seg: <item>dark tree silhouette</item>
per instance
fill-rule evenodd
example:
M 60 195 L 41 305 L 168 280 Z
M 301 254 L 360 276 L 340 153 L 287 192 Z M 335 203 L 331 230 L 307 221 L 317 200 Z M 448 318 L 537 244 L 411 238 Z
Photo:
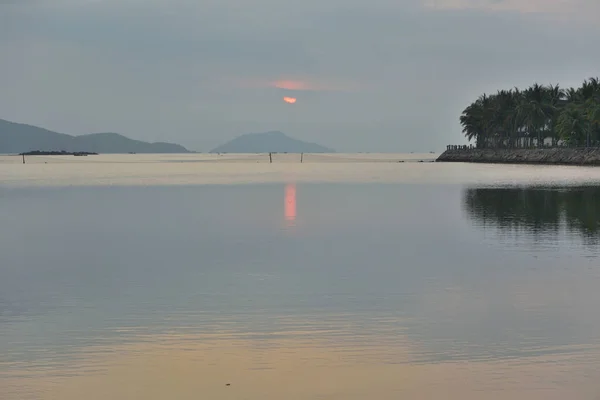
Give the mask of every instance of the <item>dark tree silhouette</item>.
M 499 91 L 491 95 L 484 94 L 464 110 L 460 118 L 463 132 L 469 141 L 474 140 L 477 148 L 518 147 L 540 147 L 550 145 L 587 146 L 600 146 L 600 79 L 591 78 L 583 82 L 582 87 L 563 90 L 557 85 L 544 86 L 537 83 L 524 90 L 515 89 Z

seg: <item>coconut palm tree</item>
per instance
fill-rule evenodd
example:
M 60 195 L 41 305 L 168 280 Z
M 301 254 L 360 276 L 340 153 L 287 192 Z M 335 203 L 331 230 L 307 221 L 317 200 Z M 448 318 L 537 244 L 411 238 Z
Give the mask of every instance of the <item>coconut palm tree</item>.
M 600 139 L 600 93 L 596 96 L 586 101 L 585 106 L 585 112 L 589 122 L 589 126 L 591 141 L 597 144 Z
M 523 92 L 522 103 L 521 109 L 523 114 L 524 122 L 529 132 L 530 138 L 535 136 L 539 148 L 543 145 L 543 139 L 542 130 L 545 126 L 548 119 L 547 111 L 545 90 L 544 87 L 536 83 L 532 86 Z
M 586 106 L 587 116 L 591 124 L 596 125 L 600 125 L 600 99 L 593 101 L 591 100 L 586 103 Z
M 566 95 L 564 90 L 559 87 L 559 85 L 551 85 L 546 88 L 546 113 L 548 117 L 548 129 L 550 137 L 551 137 L 553 146 L 558 143 L 559 137 L 556 131 L 556 125 L 562 109 L 564 105 L 564 100 Z
M 600 78 L 588 78 L 580 88 L 571 88 L 564 90 L 557 85 L 544 86 L 536 83 L 524 91 L 518 89 L 502 90 L 493 95 L 484 95 L 464 110 L 460 118 L 464 133 L 469 140 L 476 140 L 477 147 L 520 146 L 543 146 L 547 138 L 551 138 L 552 145 L 557 145 L 560 138 L 572 145 L 584 145 L 600 144 Z
M 469 140 L 475 139 L 478 148 L 482 148 L 489 147 L 492 135 L 491 132 L 491 116 L 493 108 L 492 98 L 484 94 L 479 99 L 464 110 L 460 118 L 460 122 L 463 127 L 463 132 Z
M 578 90 L 580 97 L 581 101 L 585 102 L 591 99 L 593 99 L 600 95 L 600 78 L 591 78 L 584 81 L 582 87 Z
M 589 135 L 590 131 L 588 118 L 584 109 L 580 104 L 574 103 L 569 103 L 562 111 L 558 119 L 557 130 L 562 139 L 570 145 L 580 145 L 585 141 L 589 146 Z
M 580 95 L 578 89 L 572 87 L 570 88 L 565 90 L 565 100 L 564 102 L 565 104 L 577 102 L 579 101 Z
M 513 147 L 517 144 L 520 122 L 519 116 L 516 112 L 517 102 L 521 92 L 510 90 L 501 90 L 494 97 L 494 112 L 493 125 L 495 129 L 499 133 L 503 140 L 509 147 Z

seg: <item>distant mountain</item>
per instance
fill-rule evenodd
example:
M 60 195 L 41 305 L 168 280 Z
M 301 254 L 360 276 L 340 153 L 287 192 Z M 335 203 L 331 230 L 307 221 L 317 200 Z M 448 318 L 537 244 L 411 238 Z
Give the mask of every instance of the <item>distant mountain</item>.
M 99 133 L 75 136 L 55 132 L 29 125 L 15 123 L 0 119 L 0 154 L 24 153 L 37 150 L 46 151 L 84 152 L 107 153 L 188 153 L 187 149 L 177 144 L 157 142 L 151 143 L 131 139 L 116 133 Z
M 266 153 L 271 152 L 286 153 L 331 153 L 335 152 L 334 150 L 317 144 L 306 142 L 292 138 L 279 131 L 270 131 L 272 132 L 246 134 L 238 137 L 212 150 L 211 153 Z

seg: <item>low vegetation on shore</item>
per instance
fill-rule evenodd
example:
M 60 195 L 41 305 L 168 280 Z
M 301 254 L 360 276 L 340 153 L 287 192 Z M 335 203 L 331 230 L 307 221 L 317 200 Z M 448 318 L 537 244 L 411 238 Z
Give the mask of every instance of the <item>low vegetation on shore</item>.
M 98 153 L 90 152 L 77 152 L 55 151 L 46 151 L 34 150 L 36 151 L 32 151 L 21 153 L 18 155 L 27 156 L 40 156 L 63 155 L 84 156 L 93 155 L 98 155 Z
M 501 90 L 491 95 L 484 94 L 464 110 L 460 118 L 464 134 L 470 141 L 474 140 L 477 148 L 527 148 L 563 145 L 570 146 L 600 146 L 600 78 L 589 78 L 578 88 L 563 89 L 556 85 L 547 86 L 536 84 L 524 90 L 517 89 Z

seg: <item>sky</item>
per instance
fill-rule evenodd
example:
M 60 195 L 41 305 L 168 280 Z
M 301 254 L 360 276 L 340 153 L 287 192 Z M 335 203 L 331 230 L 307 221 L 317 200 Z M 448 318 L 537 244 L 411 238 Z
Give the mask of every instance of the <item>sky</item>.
M 176 142 L 196 151 L 207 151 L 243 133 L 279 130 L 298 139 L 315 142 L 343 152 L 385 152 L 440 151 L 448 144 L 465 143 L 458 120 L 462 110 L 482 93 L 513 87 L 525 87 L 535 82 L 577 86 L 586 78 L 600 75 L 600 1 L 596 0 L 107 0 L 0 0 L 0 118 L 75 135 L 96 132 L 117 132 L 139 140 Z M 298 99 L 295 103 L 282 101 L 285 96 Z

